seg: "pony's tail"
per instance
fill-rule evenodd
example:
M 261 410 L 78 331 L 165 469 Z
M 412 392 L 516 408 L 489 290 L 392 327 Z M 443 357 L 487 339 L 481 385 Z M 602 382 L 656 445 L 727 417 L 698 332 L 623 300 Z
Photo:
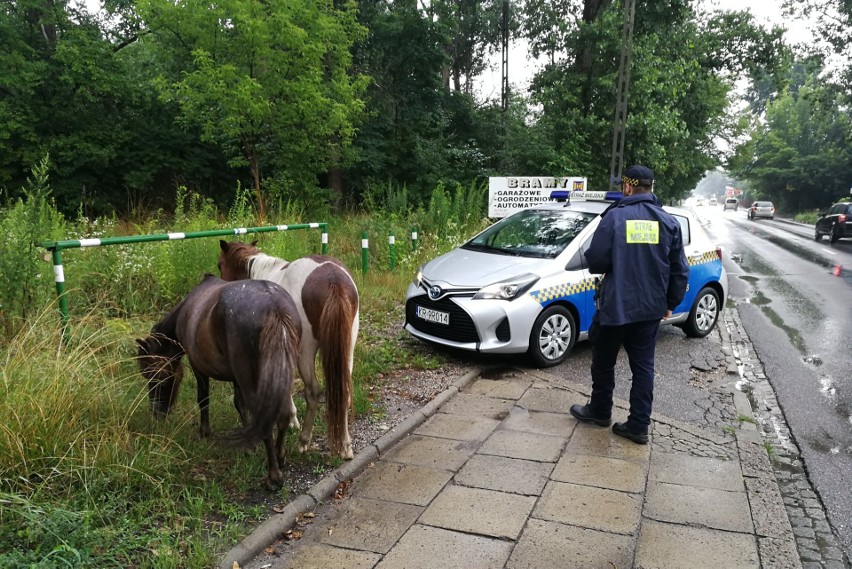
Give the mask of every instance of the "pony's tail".
M 289 314 L 283 311 L 274 311 L 266 316 L 259 338 L 256 391 L 252 394 L 243 393 L 252 403 L 249 407 L 250 423 L 242 429 L 225 436 L 227 442 L 237 446 L 252 446 L 267 437 L 272 436 L 276 425 L 291 396 L 291 392 L 295 376 L 296 360 L 299 348 L 299 334 Z
M 343 450 L 342 445 L 347 433 L 347 414 L 352 392 L 351 362 L 354 323 L 358 312 L 358 302 L 357 291 L 352 295 L 354 289 L 341 282 L 333 282 L 330 286 L 326 303 L 321 314 L 318 338 L 324 377 L 328 419 L 328 428 L 330 445 L 334 451 Z

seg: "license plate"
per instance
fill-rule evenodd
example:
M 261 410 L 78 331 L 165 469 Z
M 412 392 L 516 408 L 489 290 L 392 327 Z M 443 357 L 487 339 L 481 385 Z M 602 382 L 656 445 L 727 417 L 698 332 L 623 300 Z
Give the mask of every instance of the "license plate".
M 445 325 L 449 325 L 449 313 L 427 308 L 417 305 L 415 309 L 415 315 L 419 318 L 427 321 Z

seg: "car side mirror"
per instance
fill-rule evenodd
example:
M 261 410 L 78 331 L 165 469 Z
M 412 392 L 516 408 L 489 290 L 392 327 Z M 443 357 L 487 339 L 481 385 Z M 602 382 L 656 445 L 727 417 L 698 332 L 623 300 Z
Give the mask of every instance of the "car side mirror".
M 577 251 L 567 263 L 565 267 L 565 271 L 577 271 L 582 270 L 588 268 L 582 251 Z
M 825 217 L 827 213 L 827 211 L 819 211 L 818 214 L 819 217 Z

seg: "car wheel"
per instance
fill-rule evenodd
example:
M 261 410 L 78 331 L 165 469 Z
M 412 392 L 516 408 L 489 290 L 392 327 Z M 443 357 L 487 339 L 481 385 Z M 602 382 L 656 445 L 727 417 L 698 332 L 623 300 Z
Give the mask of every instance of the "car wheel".
M 814 240 L 818 242 L 822 241 L 823 235 L 822 235 L 817 227 L 815 227 L 815 229 Z
M 753 220 L 753 216 L 750 211 L 750 213 L 748 215 L 748 219 L 751 220 Z
M 552 305 L 543 311 L 536 320 L 531 330 L 528 353 L 534 367 L 551 367 L 562 363 L 569 355 L 575 342 L 576 334 L 576 325 L 574 317 L 563 305 Z
M 710 287 L 704 287 L 698 294 L 693 304 L 687 320 L 683 325 L 683 329 L 687 336 L 695 338 L 702 338 L 708 335 L 713 329 L 717 323 L 721 308 L 719 301 L 719 297 L 715 290 Z
M 840 236 L 839 229 L 836 224 L 834 225 L 833 225 L 830 233 L 830 237 L 829 239 L 830 243 L 834 243 L 839 240 Z

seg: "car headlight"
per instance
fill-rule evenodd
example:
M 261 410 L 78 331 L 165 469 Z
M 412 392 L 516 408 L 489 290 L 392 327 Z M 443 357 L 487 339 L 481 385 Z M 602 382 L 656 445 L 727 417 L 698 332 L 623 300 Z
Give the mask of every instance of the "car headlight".
M 512 300 L 523 294 L 533 286 L 539 279 L 539 275 L 529 274 L 525 274 L 520 276 L 495 283 L 483 287 L 474 295 L 473 299 L 487 299 Z
M 424 265 L 421 265 L 418 269 L 412 281 L 412 284 L 416 287 L 420 287 L 422 286 L 423 278 L 423 274 L 422 270 Z

